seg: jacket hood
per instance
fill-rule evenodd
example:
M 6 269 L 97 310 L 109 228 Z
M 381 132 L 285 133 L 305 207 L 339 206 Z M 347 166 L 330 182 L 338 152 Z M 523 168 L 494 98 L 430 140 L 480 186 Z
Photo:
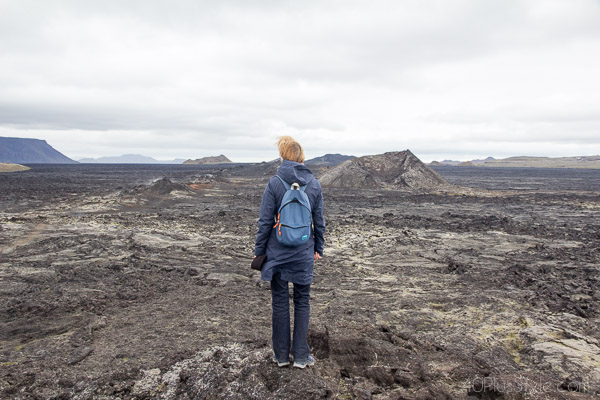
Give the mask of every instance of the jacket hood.
M 310 169 L 303 164 L 296 162 L 287 160 L 283 160 L 282 164 L 279 167 L 277 173 L 283 180 L 290 184 L 296 183 L 296 182 L 302 186 L 307 185 L 314 177 Z

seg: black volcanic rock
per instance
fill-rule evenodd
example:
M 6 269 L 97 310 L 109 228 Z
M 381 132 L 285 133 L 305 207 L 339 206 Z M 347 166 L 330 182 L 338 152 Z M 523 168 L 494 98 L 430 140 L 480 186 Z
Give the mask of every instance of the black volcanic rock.
M 44 140 L 24 138 L 20 138 L 0 137 L 0 162 L 8 163 L 31 164 L 39 163 L 52 164 L 75 164 L 77 162 L 67 157 L 53 148 Z
M 587 399 L 600 385 L 598 371 L 600 299 L 600 224 L 596 223 L 600 175 L 589 171 L 521 171 L 518 179 L 523 185 L 538 184 L 531 190 L 516 193 L 514 171 L 448 168 L 448 180 L 473 185 L 473 195 L 462 196 L 459 190 L 426 194 L 377 189 L 370 191 L 324 188 L 327 223 L 326 258 L 317 264 L 308 341 L 316 366 L 304 370 L 277 367 L 272 361 L 268 292 L 259 275 L 247 267 L 265 183 L 256 178 L 213 181 L 237 165 L 198 168 L 83 165 L 39 165 L 30 172 L 0 174 L 0 335 L 3 345 L 0 358 L 0 399 L 128 398 L 133 399 L 423 399 L 427 398 L 472 399 L 558 398 Z M 165 176 L 175 183 L 208 183 L 187 194 L 176 190 L 165 196 L 144 191 L 157 179 Z M 481 382 L 495 382 L 484 390 Z
M 311 166 L 335 166 L 347 160 L 352 159 L 357 157 L 339 154 L 325 154 L 324 156 L 318 157 L 305 161 L 304 165 Z
M 225 175 L 232 177 L 255 178 L 259 178 L 270 177 L 276 174 L 279 166 L 281 165 L 281 158 L 276 159 L 271 161 L 251 164 L 237 166 L 229 170 Z
M 396 152 L 388 152 L 383 154 L 366 156 L 349 160 L 328 171 L 320 177 L 320 181 L 323 186 L 346 188 L 361 188 L 376 189 L 380 188 L 395 189 L 430 190 L 436 189 L 450 185 L 447 181 L 417 158 L 410 150 Z
M 163 195 L 169 194 L 174 191 L 189 191 L 189 189 L 186 185 L 173 182 L 169 179 L 165 177 L 155 182 L 150 186 L 146 189 L 149 193 Z

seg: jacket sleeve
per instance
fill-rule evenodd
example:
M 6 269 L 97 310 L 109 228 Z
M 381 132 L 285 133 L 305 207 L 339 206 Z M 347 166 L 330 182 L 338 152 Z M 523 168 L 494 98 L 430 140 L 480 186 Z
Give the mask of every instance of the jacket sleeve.
M 313 207 L 312 214 L 314 228 L 314 232 L 315 246 L 314 251 L 318 253 L 323 257 L 324 243 L 324 238 L 326 226 L 325 223 L 323 205 L 323 197 L 321 188 L 319 183 L 319 189 L 314 208 Z
M 275 208 L 276 206 L 275 197 L 271 189 L 271 185 L 268 184 L 264 192 L 261 203 L 258 224 L 258 229 L 256 238 L 254 254 L 256 256 L 265 254 L 267 245 L 274 223 Z

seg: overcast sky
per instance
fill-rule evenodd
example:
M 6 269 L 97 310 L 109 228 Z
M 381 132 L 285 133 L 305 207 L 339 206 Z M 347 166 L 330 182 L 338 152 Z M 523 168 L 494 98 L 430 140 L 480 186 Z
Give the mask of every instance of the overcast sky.
M 95 0 L 0 0 L 0 136 L 41 138 L 72 159 L 136 153 L 161 159 L 201 157 L 223 153 L 235 161 L 262 161 L 278 157 L 273 143 L 279 135 L 292 135 L 302 143 L 308 158 L 330 153 L 361 155 L 410 149 L 424 161 L 522 155 L 564 156 L 600 154 L 600 0 L 314 0 L 211 1 Z

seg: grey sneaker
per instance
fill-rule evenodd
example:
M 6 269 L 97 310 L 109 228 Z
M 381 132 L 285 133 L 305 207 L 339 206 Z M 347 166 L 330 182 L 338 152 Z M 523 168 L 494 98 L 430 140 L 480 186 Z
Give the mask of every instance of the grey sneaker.
M 301 361 L 298 360 L 294 360 L 293 367 L 303 369 L 307 366 L 313 366 L 315 363 L 315 359 L 311 356 L 309 355 L 307 360 Z
M 290 365 L 290 361 L 289 360 L 285 361 L 280 361 L 276 359 L 275 355 L 273 355 L 273 362 L 275 362 L 278 366 L 279 367 L 285 367 Z

